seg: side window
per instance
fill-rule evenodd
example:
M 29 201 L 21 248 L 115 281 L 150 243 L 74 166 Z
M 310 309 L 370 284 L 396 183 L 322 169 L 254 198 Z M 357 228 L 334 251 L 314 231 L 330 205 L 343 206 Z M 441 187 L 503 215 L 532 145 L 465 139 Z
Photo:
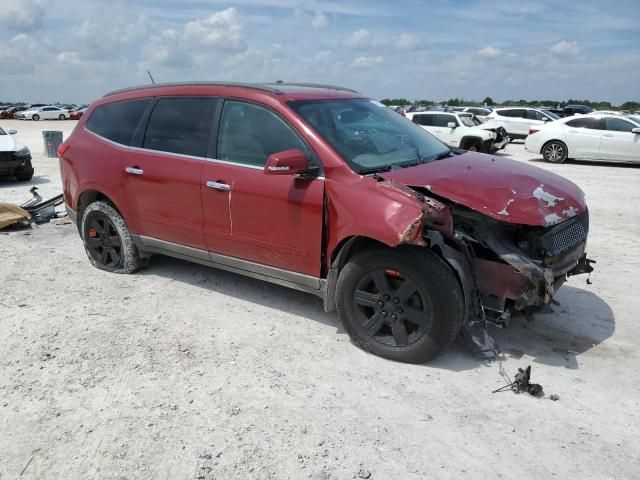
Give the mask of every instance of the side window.
M 526 110 L 526 118 L 532 120 L 542 120 L 546 117 L 539 112 L 535 110 Z
M 512 116 L 519 118 L 527 118 L 527 110 L 523 109 L 516 109 L 515 111 L 514 109 L 514 114 Z
M 613 117 L 605 117 L 606 130 L 611 131 L 627 132 L 631 132 L 635 126 L 625 120 Z
M 459 125 L 455 116 L 454 115 L 440 114 L 439 114 L 434 116 L 434 126 L 441 127 L 447 127 L 449 122 L 453 122 L 457 125 Z
M 267 159 L 271 154 L 290 149 L 297 149 L 308 153 L 307 147 L 293 130 L 275 114 L 265 108 L 253 104 L 236 101 L 225 101 L 222 114 L 218 139 L 217 158 L 221 160 L 256 166 L 264 166 Z
M 180 98 L 162 98 L 158 100 L 149 118 L 144 137 L 143 148 L 173 153 L 202 157 L 206 156 L 213 115 L 213 105 L 214 99 L 184 97 Z
M 86 124 L 87 129 L 111 141 L 125 145 L 129 145 L 140 120 L 147 107 L 150 103 L 152 99 L 148 99 L 121 101 L 98 106 L 92 113 Z
M 498 110 L 496 111 L 497 115 L 502 116 L 508 117 L 509 115 L 510 117 L 509 112 L 511 112 L 511 110 Z
M 423 114 L 419 115 L 414 115 L 413 120 L 414 123 L 425 126 L 433 126 L 433 115 L 426 114 Z
M 602 128 L 601 120 L 597 118 L 582 117 L 578 118 L 566 122 L 567 126 L 575 128 L 581 128 L 594 129 L 598 130 Z

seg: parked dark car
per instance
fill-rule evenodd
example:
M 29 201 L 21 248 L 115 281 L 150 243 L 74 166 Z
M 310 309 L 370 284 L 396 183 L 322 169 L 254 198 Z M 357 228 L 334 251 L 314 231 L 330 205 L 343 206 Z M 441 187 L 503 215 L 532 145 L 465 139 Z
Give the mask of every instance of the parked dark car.
M 70 119 L 73 120 L 79 120 L 83 115 L 86 111 L 87 109 L 86 107 L 81 109 L 73 111 L 70 114 Z
M 26 110 L 28 108 L 25 106 L 14 106 L 4 110 L 0 111 L 0 118 L 5 119 L 11 119 L 15 118 L 15 114 L 22 111 Z
M 592 108 L 585 105 L 566 105 L 562 110 L 561 116 L 564 117 L 572 116 L 576 114 L 587 114 L 593 112 Z
M 320 296 L 327 311 L 337 310 L 348 334 L 364 350 L 403 362 L 426 362 L 445 350 L 463 329 L 484 353 L 495 351 L 486 340 L 485 321 L 507 324 L 511 311 L 532 313 L 547 305 L 568 276 L 591 271 L 585 252 L 589 219 L 584 194 L 574 183 L 547 170 L 505 158 L 451 149 L 423 129 L 358 92 L 338 87 L 300 84 L 242 84 L 192 83 L 145 86 L 113 92 L 92 104 L 58 152 L 65 201 L 70 218 L 76 222 L 90 262 L 98 268 L 115 273 L 132 273 L 144 266 L 152 254 L 164 254 L 262 279 Z

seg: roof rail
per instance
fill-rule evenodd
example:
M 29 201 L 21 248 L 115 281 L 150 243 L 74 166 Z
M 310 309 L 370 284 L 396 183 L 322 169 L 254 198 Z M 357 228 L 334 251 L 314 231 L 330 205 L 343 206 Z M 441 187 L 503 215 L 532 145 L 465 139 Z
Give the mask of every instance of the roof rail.
M 354 93 L 361 93 L 355 90 L 339 86 L 331 85 L 327 84 L 307 83 L 299 83 L 280 82 L 272 83 L 263 84 L 272 87 L 282 86 L 305 87 L 311 88 L 332 89 L 330 90 L 346 91 Z
M 252 83 L 230 82 L 200 81 L 194 81 L 190 82 L 177 82 L 161 83 L 142 85 L 115 90 L 108 93 L 102 97 L 106 97 L 122 93 L 145 89 L 169 87 L 184 86 L 224 86 L 250 88 L 278 94 L 282 94 L 283 92 L 273 86 L 265 84 Z

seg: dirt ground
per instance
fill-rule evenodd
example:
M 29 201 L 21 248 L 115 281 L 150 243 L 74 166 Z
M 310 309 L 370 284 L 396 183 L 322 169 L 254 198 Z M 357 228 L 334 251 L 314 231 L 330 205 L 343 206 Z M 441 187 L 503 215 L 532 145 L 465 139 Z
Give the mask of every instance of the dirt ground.
M 572 279 L 560 290 L 555 314 L 540 316 L 531 325 L 518 318 L 509 330 L 492 330 L 505 355 L 504 368 L 513 375 L 519 367 L 533 366 L 533 381 L 544 385 L 545 398 L 490 392 L 502 385 L 497 364 L 475 361 L 460 343 L 429 365 L 402 365 L 364 353 L 350 342 L 335 314 L 325 314 L 318 298 L 267 283 L 165 257 L 154 257 L 145 272 L 128 276 L 111 275 L 90 267 L 75 226 L 48 224 L 0 236 L 0 479 L 352 479 L 496 478 L 631 479 L 640 476 L 640 384 L 637 377 L 640 341 L 638 281 L 640 277 L 640 167 L 586 163 L 551 165 L 524 151 L 522 144 L 510 144 L 504 154 L 566 176 L 586 190 L 591 214 L 590 256 L 598 261 L 590 286 L 583 275 Z M 27 201 L 31 184 L 37 185 L 45 198 L 62 192 L 57 160 L 43 157 L 41 130 L 71 131 L 75 122 L 0 121 L 2 126 L 18 128 L 18 137 L 34 151 L 35 178 L 29 183 L 0 180 L 0 201 Z

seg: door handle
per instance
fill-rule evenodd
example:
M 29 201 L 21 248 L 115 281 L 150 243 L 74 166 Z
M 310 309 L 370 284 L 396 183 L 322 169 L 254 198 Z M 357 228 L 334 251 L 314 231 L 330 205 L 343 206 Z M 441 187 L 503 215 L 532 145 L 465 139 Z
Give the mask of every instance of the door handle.
M 604 137 L 613 137 L 613 134 L 603 134 Z
M 207 187 L 221 191 L 230 191 L 231 188 L 230 185 L 221 182 L 207 181 L 206 184 Z
M 143 170 L 137 167 L 126 167 L 125 169 L 126 173 L 127 173 L 135 175 L 143 175 Z

